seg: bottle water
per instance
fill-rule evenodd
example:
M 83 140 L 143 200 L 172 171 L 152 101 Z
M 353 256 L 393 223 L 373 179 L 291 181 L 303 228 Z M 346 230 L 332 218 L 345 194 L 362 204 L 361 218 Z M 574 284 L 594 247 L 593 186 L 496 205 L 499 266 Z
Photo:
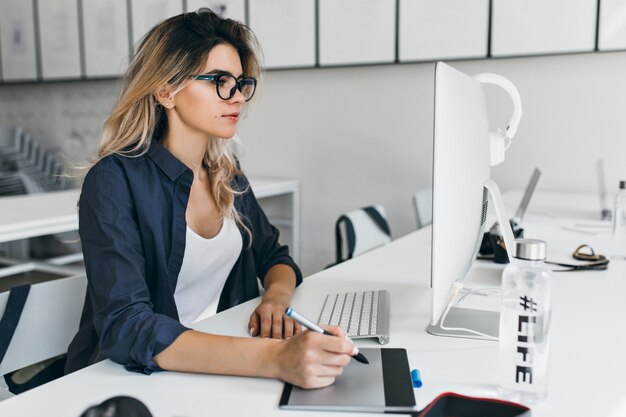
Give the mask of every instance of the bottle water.
M 516 258 L 504 269 L 502 277 L 502 308 L 500 318 L 499 341 L 499 383 L 498 392 L 500 396 L 512 401 L 524 403 L 529 405 L 544 400 L 547 396 L 550 321 L 551 304 L 550 295 L 550 279 L 551 273 L 544 263 L 546 256 L 546 245 L 544 241 L 529 239 L 516 239 Z
M 619 186 L 619 190 L 615 198 L 613 217 L 612 240 L 611 257 L 610 255 L 611 260 L 626 260 L 626 181 L 620 181 Z

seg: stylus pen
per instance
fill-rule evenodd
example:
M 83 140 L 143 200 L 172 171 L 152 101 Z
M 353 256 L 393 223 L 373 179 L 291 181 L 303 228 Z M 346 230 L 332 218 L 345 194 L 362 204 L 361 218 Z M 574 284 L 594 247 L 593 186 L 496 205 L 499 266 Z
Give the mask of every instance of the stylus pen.
M 291 308 L 286 308 L 285 314 L 290 317 L 303 326 L 308 329 L 325 335 L 329 335 L 334 336 L 333 334 L 323 329 L 313 322 L 300 314 Z M 362 353 L 358 353 L 352 356 L 352 358 L 359 362 L 366 364 L 370 363 Z

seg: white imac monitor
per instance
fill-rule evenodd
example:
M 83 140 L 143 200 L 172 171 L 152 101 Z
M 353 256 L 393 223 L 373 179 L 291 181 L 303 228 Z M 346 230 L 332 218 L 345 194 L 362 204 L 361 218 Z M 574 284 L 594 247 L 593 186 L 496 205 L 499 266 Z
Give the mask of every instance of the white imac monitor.
M 486 218 L 489 194 L 494 201 L 499 220 L 505 218 L 505 226 L 510 228 L 497 187 L 491 179 L 490 138 L 486 101 L 481 84 L 477 79 L 458 71 L 446 64 L 440 62 L 436 64 L 435 85 L 433 167 L 432 267 L 431 272 L 432 302 L 432 314 L 428 332 L 437 335 L 498 340 L 499 313 L 451 306 L 458 291 L 479 250 Z M 505 231 L 505 241 L 512 239 L 512 231 L 510 237 Z M 506 249 L 513 246 L 510 241 Z

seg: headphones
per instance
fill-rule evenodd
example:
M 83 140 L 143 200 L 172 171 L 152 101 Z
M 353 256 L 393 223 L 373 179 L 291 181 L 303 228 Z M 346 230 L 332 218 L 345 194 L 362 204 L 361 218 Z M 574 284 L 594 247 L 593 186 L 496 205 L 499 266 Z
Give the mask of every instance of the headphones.
M 505 130 L 499 128 L 494 132 L 490 132 L 490 158 L 491 166 L 495 166 L 504 161 L 506 149 L 510 146 L 511 142 L 517 131 L 522 115 L 522 107 L 520 94 L 512 82 L 506 78 L 500 75 L 492 73 L 481 73 L 474 76 L 477 81 L 483 84 L 491 84 L 499 86 L 507 92 L 512 99 L 514 108 L 513 113 Z

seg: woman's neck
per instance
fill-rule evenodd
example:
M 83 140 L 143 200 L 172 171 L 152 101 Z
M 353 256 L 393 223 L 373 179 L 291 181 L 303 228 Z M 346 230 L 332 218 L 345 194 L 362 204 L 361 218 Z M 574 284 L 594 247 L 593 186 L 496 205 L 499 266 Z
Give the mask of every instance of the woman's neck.
M 194 174 L 194 178 L 198 179 L 202 177 L 202 172 L 203 163 L 208 144 L 209 138 L 201 134 L 186 131 L 178 132 L 168 128 L 163 140 L 163 146 L 169 150 L 174 156 L 190 168 Z

